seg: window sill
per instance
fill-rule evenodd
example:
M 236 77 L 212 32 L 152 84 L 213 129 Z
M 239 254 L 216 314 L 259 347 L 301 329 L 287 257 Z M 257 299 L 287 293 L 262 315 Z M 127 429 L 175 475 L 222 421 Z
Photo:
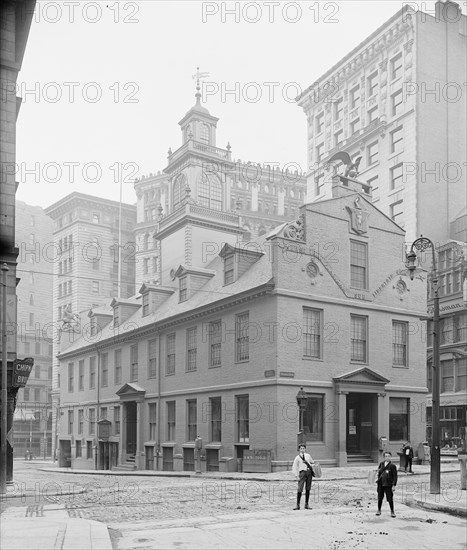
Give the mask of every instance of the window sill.
M 185 372 L 188 373 L 192 373 L 197 372 L 197 368 L 193 369 L 186 369 Z
M 163 442 L 165 443 L 161 443 L 161 447 L 165 447 L 170 448 L 170 447 L 174 448 L 176 446 L 176 442 Z
M 240 364 L 249 363 L 250 359 L 244 359 L 246 360 L 242 360 L 234 361 L 234 364 Z
M 194 450 L 195 446 L 195 443 L 193 442 L 187 442 L 182 444 L 182 448 L 193 448 Z
M 207 367 L 210 369 L 220 368 L 223 365 L 219 364 L 221 365 L 211 365 Z
M 311 361 L 318 361 L 322 362 L 325 360 L 321 357 L 314 357 L 308 356 L 304 356 L 303 355 L 302 360 Z
M 220 443 L 207 443 L 204 447 L 207 449 L 212 449 L 219 450 L 223 448 L 223 447 L 222 443 L 218 442 Z
M 174 376 L 175 375 L 175 371 L 174 373 L 165 373 L 166 378 L 168 376 Z
M 393 364 L 392 367 L 395 368 L 405 369 L 409 369 L 409 365 L 397 365 Z
M 355 365 L 364 365 L 368 366 L 369 364 L 369 362 L 368 361 L 364 361 L 350 360 L 350 364 Z

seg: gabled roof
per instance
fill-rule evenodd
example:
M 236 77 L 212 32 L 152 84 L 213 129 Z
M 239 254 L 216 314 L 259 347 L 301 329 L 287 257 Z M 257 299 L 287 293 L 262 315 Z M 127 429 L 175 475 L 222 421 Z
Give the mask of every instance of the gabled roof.
M 246 255 L 259 258 L 265 254 L 259 251 L 248 248 L 249 243 L 245 243 L 245 247 L 239 247 L 230 245 L 226 242 L 219 253 L 220 258 L 225 258 L 226 255 L 237 253 L 242 255 Z M 256 244 L 257 240 L 252 243 Z
M 145 394 L 146 390 L 139 385 L 135 383 L 125 383 L 120 389 L 116 391 L 116 395 L 123 396 L 121 395 L 136 394 Z
M 216 271 L 202 268 L 187 266 L 181 264 L 174 274 L 174 277 L 180 277 L 186 274 L 194 274 L 203 276 L 208 277 L 213 277 L 216 273 Z
M 342 382 L 346 383 L 365 384 L 370 384 L 383 385 L 388 384 L 390 380 L 382 376 L 376 372 L 367 367 L 363 367 L 333 378 L 335 383 Z
M 354 197 L 360 197 L 366 204 L 370 210 L 374 211 L 377 215 L 382 217 L 386 219 L 394 228 L 400 234 L 405 235 L 405 230 L 402 228 L 387 215 L 376 207 L 365 195 L 356 191 L 356 192 L 347 194 L 343 196 L 339 197 L 332 197 L 314 202 L 306 203 L 307 210 L 312 210 L 322 212 L 325 210 L 326 206 L 331 203 L 336 204 L 338 200 L 344 203 L 348 203 L 348 199 Z
M 138 297 L 134 297 L 126 299 L 122 298 L 113 298 L 113 299 L 110 304 L 111 307 L 122 304 L 123 305 L 129 305 L 134 307 L 136 306 L 140 308 L 141 304 Z
M 175 292 L 175 288 L 166 286 L 153 284 L 143 283 L 139 291 L 141 295 L 147 292 L 152 291 L 160 293 L 173 294 L 171 293 Z

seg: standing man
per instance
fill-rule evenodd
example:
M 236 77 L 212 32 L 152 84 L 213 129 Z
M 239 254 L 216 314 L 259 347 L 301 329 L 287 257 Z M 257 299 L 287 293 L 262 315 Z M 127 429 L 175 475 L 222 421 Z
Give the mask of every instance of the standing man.
M 405 471 L 407 474 L 407 467 L 409 467 L 409 473 L 413 473 L 412 470 L 412 463 L 414 452 L 413 454 L 413 449 L 410 444 L 410 441 L 406 441 L 408 442 L 403 446 L 402 451 L 404 455 L 405 459 Z
M 381 515 L 381 508 L 384 496 L 385 495 L 391 510 L 391 517 L 395 518 L 393 498 L 393 493 L 397 483 L 397 468 L 391 461 L 392 453 L 388 451 L 384 453 L 384 459 L 378 466 L 377 484 L 378 504 L 378 509 L 376 513 L 377 517 Z
M 300 503 L 304 485 L 306 490 L 305 497 L 305 509 L 311 509 L 309 506 L 309 498 L 313 474 L 312 465 L 314 462 L 311 456 L 306 452 L 306 445 L 303 444 L 299 446 L 299 453 L 296 457 L 293 464 L 292 471 L 298 481 L 297 503 L 294 510 L 300 510 Z

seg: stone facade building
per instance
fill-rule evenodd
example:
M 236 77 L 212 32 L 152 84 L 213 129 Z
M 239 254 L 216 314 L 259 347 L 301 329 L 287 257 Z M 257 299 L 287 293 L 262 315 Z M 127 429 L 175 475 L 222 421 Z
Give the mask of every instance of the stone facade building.
M 219 218 L 218 210 L 204 207 L 205 228 L 225 232 L 224 245 L 207 249 L 201 266 L 195 253 L 190 264 L 186 265 L 186 232 L 195 231 L 193 220 L 202 215 L 188 196 L 157 228 L 161 254 L 161 285 L 143 284 L 136 298 L 112 300 L 111 307 L 91 311 L 92 333 L 78 335 L 73 343 L 63 340 L 59 360 L 62 377 L 60 396 L 62 410 L 60 434 L 61 464 L 77 468 L 195 470 L 196 441 L 203 440 L 200 455 L 202 471 L 230 471 L 247 466 L 248 454 L 255 451 L 269 457 L 272 470 L 288 469 L 296 450 L 299 415 L 296 396 L 302 386 L 307 396 L 302 425 L 311 454 L 323 464 L 343 466 L 355 459 L 378 460 L 382 443 L 395 452 L 408 437 L 415 443 L 425 440 L 424 410 L 426 397 L 425 343 L 416 330 L 425 308 L 426 293 L 424 276 L 410 282 L 401 254 L 405 232 L 376 208 L 358 183 L 342 177 L 334 177 L 332 198 L 302 206 L 297 221 L 283 224 L 247 244 L 235 240 L 234 227 L 241 231 L 240 215 L 232 213 L 230 219 Z M 171 259 L 165 270 L 165 250 Z M 215 229 L 214 220 L 222 221 Z
M 439 329 L 440 341 L 440 436 L 441 447 L 458 448 L 464 436 L 463 431 L 467 425 L 467 263 L 467 243 L 451 241 L 439 247 L 437 251 L 437 259 L 440 312 L 440 325 Z M 427 368 L 428 388 L 431 392 L 432 386 L 432 367 L 433 353 L 432 326 L 429 322 L 428 332 Z M 431 418 L 431 393 L 428 397 L 427 420 L 427 437 L 431 440 L 432 429 Z M 433 291 L 429 284 L 430 293 L 428 297 L 429 315 L 433 314 Z
M 72 337 L 72 328 L 78 327 L 82 330 L 87 330 L 89 309 L 108 305 L 114 296 L 129 297 L 135 294 L 135 249 L 133 233 L 136 221 L 136 206 L 74 192 L 44 210 L 52 218 L 54 246 L 48 253 L 53 259 L 54 272 L 53 297 L 54 357 L 58 354 L 59 339 Z M 53 445 L 56 450 L 58 420 L 56 415 L 59 406 L 60 378 L 59 363 L 54 358 L 53 372 Z M 121 229 L 121 254 L 119 257 L 119 229 Z M 121 228 L 118 222 L 121 214 Z M 120 267 L 120 288 L 119 285 L 119 265 Z
M 373 200 L 377 207 L 405 229 L 408 244 L 423 233 L 436 243 L 445 243 L 449 237 L 450 226 L 465 202 L 467 154 L 466 150 L 467 102 L 464 83 L 467 79 L 467 20 L 458 3 L 436 1 L 435 11 L 429 14 L 411 9 L 409 3 L 303 92 L 298 100 L 308 119 L 308 201 L 325 199 L 331 196 L 332 167 L 327 167 L 328 160 L 339 150 L 347 150 L 353 159 L 361 157 L 358 178 L 371 184 Z M 437 216 L 433 216 L 433 207 L 436 203 Z
M 51 392 L 52 388 L 52 365 L 53 343 L 52 336 L 52 305 L 51 300 L 53 285 L 53 263 L 47 256 L 48 248 L 53 241 L 53 222 L 41 207 L 29 205 L 21 201 L 16 201 L 16 244 L 19 251 L 17 270 L 20 280 L 17 287 L 17 353 L 20 358 L 34 357 L 34 367 L 25 388 L 18 392 L 16 409 L 14 419 L 14 455 L 24 457 L 27 450 L 36 456 L 50 456 L 52 436 L 51 430 L 52 422 Z
M 182 145 L 174 152 L 169 150 L 167 167 L 161 172 L 141 178 L 134 183 L 137 196 L 137 222 L 136 234 L 137 252 L 136 285 L 160 283 L 160 253 L 158 249 L 155 229 L 160 217 L 171 216 L 185 198 L 186 193 L 200 207 L 227 213 L 236 213 L 241 216 L 242 240 L 249 241 L 269 231 L 279 223 L 296 218 L 299 206 L 303 204 L 306 193 L 306 181 L 304 175 L 293 168 L 277 167 L 233 159 L 229 143 L 225 149 L 217 147 L 216 134 L 218 118 L 211 115 L 200 102 L 199 86 L 195 104 L 179 122 L 182 134 Z

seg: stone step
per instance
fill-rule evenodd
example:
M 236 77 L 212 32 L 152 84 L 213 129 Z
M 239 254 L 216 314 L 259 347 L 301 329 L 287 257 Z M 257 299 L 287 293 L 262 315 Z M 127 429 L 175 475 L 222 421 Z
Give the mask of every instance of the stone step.
M 122 464 L 121 464 L 112 468 L 112 470 L 117 471 L 132 471 L 136 470 L 136 464 L 132 463 L 124 463 Z

